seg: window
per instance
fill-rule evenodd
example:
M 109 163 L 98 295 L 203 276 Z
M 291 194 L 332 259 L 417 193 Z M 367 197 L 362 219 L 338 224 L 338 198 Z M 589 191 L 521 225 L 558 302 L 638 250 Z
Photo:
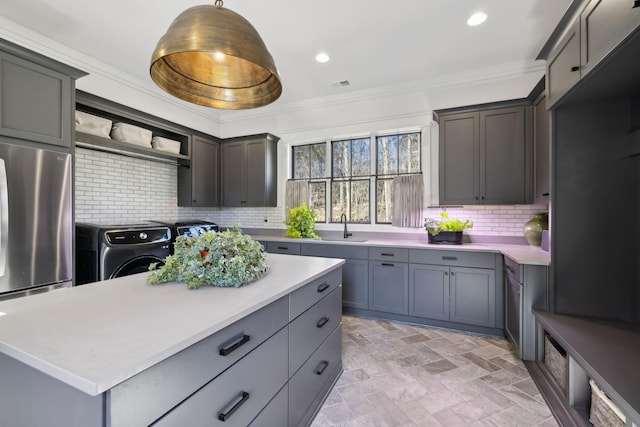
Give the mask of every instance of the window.
M 370 188 L 371 161 L 370 138 L 355 139 L 338 141 L 332 141 L 332 171 L 331 194 L 331 222 L 339 222 L 342 214 L 346 215 L 347 221 L 353 223 L 370 223 Z
M 326 183 L 325 181 L 327 173 L 326 168 L 326 142 L 313 144 L 294 146 L 292 149 L 292 177 L 295 179 L 307 179 L 310 181 L 309 186 L 309 209 L 316 211 L 316 222 L 326 222 Z
M 309 205 L 316 213 L 316 222 L 339 222 L 343 212 L 350 223 L 371 223 L 374 214 L 376 223 L 391 223 L 393 208 L 393 178 L 401 174 L 421 173 L 421 134 L 417 132 L 379 136 L 375 138 L 375 155 L 372 149 L 372 140 L 368 137 L 332 141 L 330 145 L 326 143 L 317 143 L 292 147 L 292 178 L 309 180 Z M 327 152 L 330 146 L 330 178 L 328 175 Z M 375 161 L 375 174 L 372 176 L 372 165 Z M 370 198 L 375 197 L 372 204 Z
M 399 174 L 416 173 L 421 172 L 421 142 L 420 133 L 409 133 L 405 134 L 380 136 L 376 138 L 377 147 L 376 176 L 376 223 L 392 223 L 393 201 L 393 178 Z

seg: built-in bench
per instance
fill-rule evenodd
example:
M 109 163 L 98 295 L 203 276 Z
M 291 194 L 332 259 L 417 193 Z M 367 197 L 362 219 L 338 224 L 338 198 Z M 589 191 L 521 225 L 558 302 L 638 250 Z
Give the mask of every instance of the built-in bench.
M 537 361 L 525 362 L 534 380 L 543 393 L 552 410 L 562 425 L 588 425 L 589 413 L 591 402 L 591 390 L 588 379 L 593 379 L 626 416 L 628 426 L 640 426 L 640 371 L 637 366 L 640 361 L 640 334 L 619 324 L 578 317 L 533 311 L 537 324 Z M 567 366 L 566 373 L 566 389 L 562 388 L 552 372 L 545 364 L 545 335 L 550 336 L 565 353 Z

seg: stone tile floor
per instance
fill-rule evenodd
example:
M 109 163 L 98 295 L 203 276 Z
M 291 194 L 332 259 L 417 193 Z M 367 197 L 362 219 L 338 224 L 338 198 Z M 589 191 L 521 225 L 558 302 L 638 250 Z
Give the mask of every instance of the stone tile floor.
M 398 322 L 343 316 L 343 364 L 344 372 L 318 414 L 311 427 L 345 426 L 388 427 L 431 426 L 558 426 L 510 342 L 499 338 Z

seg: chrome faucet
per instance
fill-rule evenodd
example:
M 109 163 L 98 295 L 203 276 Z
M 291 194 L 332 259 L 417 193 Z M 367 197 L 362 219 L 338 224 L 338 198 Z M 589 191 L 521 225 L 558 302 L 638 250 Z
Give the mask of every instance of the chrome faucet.
M 340 219 L 340 223 L 342 223 L 344 218 L 344 229 L 343 238 L 345 238 L 345 239 L 352 235 L 352 233 L 348 233 L 347 228 L 347 218 L 345 213 L 342 213 Z

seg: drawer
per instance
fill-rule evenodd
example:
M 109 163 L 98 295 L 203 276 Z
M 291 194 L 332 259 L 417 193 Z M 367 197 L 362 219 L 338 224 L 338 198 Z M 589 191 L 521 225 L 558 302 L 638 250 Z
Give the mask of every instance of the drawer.
M 405 248 L 379 247 L 369 247 L 369 259 L 372 260 L 386 261 L 407 262 L 409 250 Z
M 339 245 L 312 243 L 305 243 L 301 245 L 301 255 L 308 256 L 328 257 L 332 258 L 363 259 L 368 259 L 368 246 L 351 245 L 343 244 Z
M 306 360 L 320 345 L 341 322 L 342 308 L 342 288 L 338 287 L 328 295 L 297 318 L 290 325 L 289 371 L 291 377 Z
M 286 254 L 293 255 L 300 255 L 300 243 L 294 242 L 285 242 L 267 241 L 267 252 L 272 253 Z
M 287 381 L 287 358 L 288 328 L 283 328 L 278 333 L 258 347 L 230 368 L 164 416 L 154 426 L 158 427 L 207 426 L 247 426 L 265 407 Z
M 515 279 L 518 283 L 522 283 L 522 266 L 518 263 L 505 255 L 504 259 L 505 269 L 509 275 Z
M 342 369 L 341 354 L 341 326 L 338 326 L 320 347 L 304 364 L 301 368 L 289 381 L 289 427 L 302 425 L 301 420 L 307 414 L 310 407 L 319 396 L 322 391 L 327 389 L 340 373 Z
M 409 262 L 414 263 L 441 265 L 458 266 L 495 269 L 496 266 L 495 253 L 485 252 L 449 251 L 418 249 L 411 249 L 409 252 Z
M 266 427 L 271 426 L 275 427 L 280 426 L 286 426 L 288 418 L 288 385 L 285 385 L 263 410 L 251 423 L 248 427 Z
M 329 294 L 341 284 L 342 280 L 342 269 L 339 268 L 315 280 L 291 293 L 290 298 L 289 319 L 292 320 L 301 314 L 317 302 Z
M 210 336 L 116 386 L 109 391 L 111 425 L 148 425 L 226 369 L 279 330 L 288 323 L 288 298 L 284 297 Z M 219 353 L 226 349 L 228 353 L 224 356 Z

